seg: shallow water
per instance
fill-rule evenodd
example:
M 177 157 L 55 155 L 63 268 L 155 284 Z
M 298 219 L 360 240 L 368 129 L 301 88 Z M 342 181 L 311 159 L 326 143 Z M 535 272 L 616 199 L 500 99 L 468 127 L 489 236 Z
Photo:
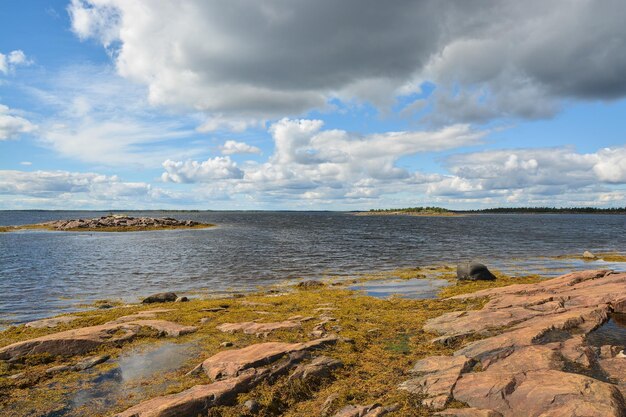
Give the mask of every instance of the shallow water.
M 587 338 L 588 343 L 592 346 L 600 347 L 604 345 L 609 345 L 618 346 L 622 349 L 626 349 L 626 314 L 613 313 L 607 322 L 589 334 Z
M 146 395 L 146 389 L 161 392 L 167 389 L 168 381 L 158 379 L 169 372 L 176 371 L 189 359 L 198 353 L 197 347 L 192 343 L 180 344 L 169 342 L 165 342 L 158 345 L 132 349 L 124 353 L 118 358 L 114 360 L 114 367 L 106 372 L 100 373 L 98 366 L 83 373 L 89 379 L 85 382 L 85 387 L 72 394 L 63 410 L 55 413 L 54 417 L 74 416 L 86 413 L 105 412 L 120 401 L 121 399 L 130 395 Z M 155 377 L 160 383 L 154 383 Z
M 481 215 L 457 217 L 356 216 L 345 213 L 322 212 L 148 212 L 131 215 L 166 216 L 214 223 L 220 225 L 214 229 L 116 233 L 93 233 L 30 231 L 0 234 L 0 324 L 18 323 L 82 308 L 80 304 L 106 299 L 134 302 L 153 292 L 170 291 L 207 296 L 232 291 L 254 290 L 261 285 L 333 275 L 349 277 L 360 273 L 416 266 L 453 264 L 462 259 L 476 258 L 497 269 L 521 275 L 532 273 L 553 276 L 576 269 L 609 268 L 625 269 L 620 265 L 546 258 L 552 256 L 584 252 L 623 251 L 626 246 L 626 215 Z M 2 211 L 0 215 L 0 225 L 25 224 L 57 219 L 102 216 L 107 212 L 66 212 Z
M 450 285 L 448 281 L 440 279 L 423 279 L 416 278 L 412 279 L 402 279 L 380 280 L 370 281 L 350 286 L 349 289 L 363 291 L 366 295 L 378 298 L 388 298 L 392 296 L 400 296 L 404 298 L 419 299 L 434 298 L 443 287 Z

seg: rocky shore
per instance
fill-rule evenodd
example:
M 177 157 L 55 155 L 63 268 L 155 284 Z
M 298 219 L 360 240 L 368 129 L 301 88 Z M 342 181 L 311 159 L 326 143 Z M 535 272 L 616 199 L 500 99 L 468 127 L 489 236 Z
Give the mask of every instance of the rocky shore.
M 87 219 L 78 219 L 60 220 L 28 225 L 14 226 L 3 227 L 1 231 L 11 231 L 33 229 L 39 229 L 63 231 L 139 231 L 156 230 L 202 228 L 212 227 L 212 224 L 207 224 L 189 220 L 179 220 L 169 217 L 160 218 L 142 217 L 134 217 L 123 215 L 109 215 L 97 218 Z
M 378 299 L 319 282 L 232 298 L 189 301 L 170 292 L 146 297 L 144 303 L 74 314 L 17 326 L 0 333 L 0 414 L 9 410 L 23 416 L 115 415 L 120 417 L 211 416 L 323 416 L 327 417 L 400 416 L 626 416 L 626 356 L 623 351 L 625 342 L 597 344 L 592 335 L 610 320 L 621 320 L 626 311 L 626 274 L 603 270 L 575 272 L 551 280 L 526 279 L 536 283 L 508 285 L 516 280 L 498 275 L 487 281 L 463 281 L 445 291 L 447 295 L 433 300 Z M 192 346 L 191 352 L 170 371 L 158 371 L 160 363 L 141 360 L 142 367 L 155 367 L 134 383 L 121 379 L 113 384 L 118 390 L 106 391 L 106 375 L 123 365 L 121 358 L 152 346 Z M 105 395 L 96 402 L 76 402 L 77 391 L 81 397 Z

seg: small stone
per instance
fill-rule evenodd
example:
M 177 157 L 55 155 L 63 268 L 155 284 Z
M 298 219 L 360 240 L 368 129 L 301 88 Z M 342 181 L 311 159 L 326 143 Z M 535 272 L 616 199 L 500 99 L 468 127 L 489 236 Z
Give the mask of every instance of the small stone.
M 225 341 L 227 342 L 222 342 L 220 345 L 220 346 L 225 348 L 228 347 L 232 347 L 233 345 L 233 343 L 229 341 Z
M 589 251 L 584 251 L 583 255 L 582 255 L 584 259 L 590 259 L 590 260 L 598 258 L 594 255 L 594 254 Z
M 167 292 L 165 293 L 159 293 L 151 295 L 146 298 L 141 302 L 145 304 L 152 303 L 174 302 L 178 298 L 176 294 L 172 292 Z
M 175 300 L 175 302 L 187 302 L 190 300 L 185 296 L 181 296 L 183 297 L 177 297 Z
M 211 320 L 211 318 L 205 317 L 199 320 L 201 324 L 205 324 L 210 322 Z
M 257 400 L 251 399 L 244 402 L 243 407 L 250 413 L 254 414 L 258 413 L 259 409 L 260 409 L 260 405 Z

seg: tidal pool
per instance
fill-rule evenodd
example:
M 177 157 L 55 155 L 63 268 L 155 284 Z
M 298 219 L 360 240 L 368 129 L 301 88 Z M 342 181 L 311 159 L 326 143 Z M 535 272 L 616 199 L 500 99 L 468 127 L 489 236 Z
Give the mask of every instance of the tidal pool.
M 415 299 L 435 298 L 440 289 L 451 284 L 447 280 L 439 279 L 426 279 L 414 278 L 412 279 L 403 279 L 375 280 L 357 284 L 349 287 L 350 290 L 364 291 L 366 295 L 378 298 L 387 298 L 395 295 L 406 298 Z

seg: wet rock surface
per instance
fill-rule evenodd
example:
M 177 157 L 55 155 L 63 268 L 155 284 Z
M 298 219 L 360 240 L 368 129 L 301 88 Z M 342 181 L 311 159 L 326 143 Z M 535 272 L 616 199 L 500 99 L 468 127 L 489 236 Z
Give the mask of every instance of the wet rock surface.
M 481 337 L 459 349 L 450 357 L 430 357 L 417 362 L 412 371 L 417 376 L 402 384 L 401 388 L 425 397 L 422 404 L 441 410 L 453 399 L 467 404 L 474 409 L 466 411 L 448 410 L 439 415 L 478 416 L 546 416 L 577 415 L 626 416 L 626 402 L 623 395 L 626 378 L 625 359 L 614 356 L 617 349 L 607 347 L 603 350 L 589 345 L 586 336 L 607 321 L 611 313 L 624 311 L 623 293 L 626 288 L 626 274 L 602 270 L 577 272 L 539 283 L 491 289 L 454 297 L 461 300 L 488 296 L 489 300 L 481 310 L 445 314 L 427 322 L 425 330 L 441 335 L 433 343 L 453 343 L 465 337 Z
M 0 349 L 0 360 L 12 361 L 19 360 L 27 356 L 44 354 L 54 356 L 71 356 L 84 354 L 94 350 L 101 346 L 120 344 L 130 340 L 138 335 L 143 326 L 157 331 L 162 335 L 173 337 L 194 332 L 196 328 L 192 326 L 184 326 L 170 321 L 151 319 L 134 320 L 125 322 L 118 320 L 100 325 L 79 328 L 51 334 L 11 344 Z

